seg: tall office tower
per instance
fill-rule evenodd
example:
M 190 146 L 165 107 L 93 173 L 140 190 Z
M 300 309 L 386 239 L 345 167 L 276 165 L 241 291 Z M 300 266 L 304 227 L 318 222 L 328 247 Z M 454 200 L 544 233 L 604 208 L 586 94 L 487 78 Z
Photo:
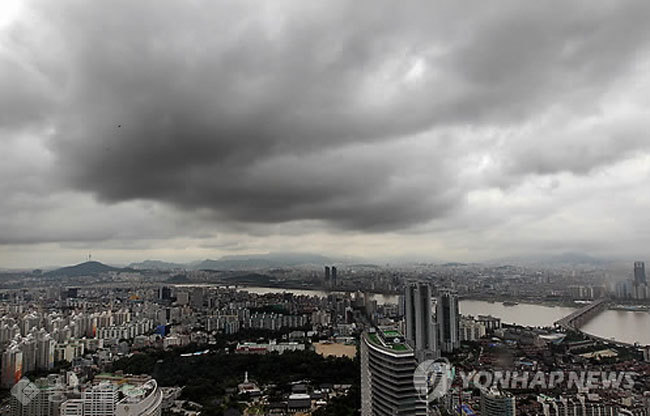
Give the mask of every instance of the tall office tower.
M 330 285 L 330 280 L 331 276 L 330 269 L 329 265 L 324 267 L 325 273 L 325 285 L 329 287 Z
M 480 406 L 481 404 L 481 416 L 515 416 L 516 412 L 516 406 L 515 397 L 510 394 L 510 393 L 493 388 L 489 390 L 485 389 L 481 390 Z
M 640 261 L 636 261 L 638 262 L 634 262 L 634 282 L 636 285 L 645 284 L 647 283 L 645 271 L 645 267 L 644 262 Z
M 414 350 L 417 357 L 420 360 L 437 358 L 439 356 L 438 335 L 432 317 L 432 289 L 430 285 L 425 283 L 413 283 L 407 285 L 404 296 L 405 310 L 405 332 L 407 341 Z
M 427 414 L 427 402 L 419 398 L 414 386 L 413 377 L 417 364 L 415 352 L 405 341 L 404 337 L 394 328 L 377 328 L 366 332 L 362 335 L 361 348 L 361 416 L 387 416 L 400 415 L 407 416 Z
M 158 300 L 170 300 L 171 298 L 171 288 L 167 286 L 163 286 L 159 288 L 158 293 Z
M 460 347 L 459 330 L 459 310 L 458 297 L 456 293 L 448 290 L 443 290 L 438 294 L 436 308 L 436 323 L 439 331 L 440 347 L 443 352 L 452 352 Z
M 335 288 L 336 286 L 337 288 L 337 268 L 334 266 L 332 266 L 331 269 L 331 286 Z
M 2 373 L 1 375 L 2 387 L 10 388 L 16 384 L 22 377 L 22 351 L 17 342 L 13 341 L 5 350 L 2 356 Z

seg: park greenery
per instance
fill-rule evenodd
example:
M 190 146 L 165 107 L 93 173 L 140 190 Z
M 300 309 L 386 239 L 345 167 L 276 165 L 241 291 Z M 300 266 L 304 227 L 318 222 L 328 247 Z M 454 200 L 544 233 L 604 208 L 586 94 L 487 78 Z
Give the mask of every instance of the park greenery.
M 349 394 L 332 400 L 329 407 L 318 413 L 324 416 L 331 414 L 354 414 L 360 403 L 358 391 L 360 369 L 358 359 L 324 357 L 310 350 L 267 354 L 239 354 L 220 349 L 202 355 L 192 356 L 182 356 L 184 352 L 200 351 L 199 347 L 191 346 L 167 351 L 156 349 L 141 351 L 116 361 L 113 365 L 113 371 L 121 371 L 132 374 L 151 374 L 161 386 L 184 386 L 182 398 L 200 403 L 207 407 L 208 414 L 220 414 L 220 409 L 212 409 L 214 403 L 222 403 L 230 401 L 235 394 L 235 388 L 243 381 L 245 372 L 249 373 L 249 378 L 261 387 L 273 386 L 274 395 L 278 398 L 291 391 L 291 383 L 308 382 L 314 386 L 340 384 L 349 384 L 353 386 Z

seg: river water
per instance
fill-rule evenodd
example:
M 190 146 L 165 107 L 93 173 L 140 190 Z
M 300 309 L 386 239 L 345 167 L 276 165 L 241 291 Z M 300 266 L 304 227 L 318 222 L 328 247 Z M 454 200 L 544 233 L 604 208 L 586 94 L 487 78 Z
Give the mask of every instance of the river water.
M 581 329 L 585 332 L 607 338 L 613 338 L 616 340 L 631 343 L 638 343 L 644 345 L 650 345 L 650 313 L 643 311 L 633 311 L 607 310 L 602 312 L 584 325 Z
M 605 310 L 584 325 L 581 329 L 585 332 L 605 338 L 612 339 L 633 344 L 650 345 L 650 313 L 643 311 L 637 311 Z M 484 314 L 492 315 L 501 318 L 502 322 L 530 326 L 552 326 L 554 322 L 571 313 L 575 309 L 568 307 L 552 307 L 544 305 L 530 304 L 520 304 L 513 306 L 505 306 L 500 302 L 490 303 L 485 301 L 463 300 L 460 304 L 461 313 L 473 315 Z
M 462 314 L 469 315 L 491 315 L 501 318 L 502 322 L 527 326 L 552 326 L 554 322 L 570 314 L 574 309 L 569 307 L 551 306 L 532 304 L 519 304 L 512 306 L 505 306 L 500 302 L 491 303 L 486 301 L 466 300 L 460 301 L 460 310 Z
M 501 318 L 502 322 L 527 326 L 552 326 L 554 322 L 571 313 L 574 309 L 569 307 L 553 306 L 523 303 L 512 306 L 505 306 L 500 302 L 492 302 L 473 300 L 462 300 L 459 306 L 461 314 L 472 315 L 490 315 Z M 581 330 L 604 338 L 613 339 L 629 343 L 638 343 L 644 345 L 650 345 L 650 313 L 643 311 L 634 312 L 630 311 L 608 310 L 601 313 L 586 324 Z M 319 290 L 299 289 L 290 289 L 255 287 L 241 287 L 241 289 L 257 294 L 290 292 L 297 295 L 320 296 L 326 296 L 332 292 Z M 373 294 L 372 296 L 378 304 L 397 303 L 397 296 L 389 295 Z

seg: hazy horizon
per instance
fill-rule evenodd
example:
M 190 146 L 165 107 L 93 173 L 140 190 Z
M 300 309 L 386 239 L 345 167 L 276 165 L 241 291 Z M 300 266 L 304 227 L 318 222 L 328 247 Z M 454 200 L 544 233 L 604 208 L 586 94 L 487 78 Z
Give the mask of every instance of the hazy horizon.
M 119 261 L 109 258 L 99 258 L 91 253 L 71 259 L 67 262 L 51 263 L 39 263 L 9 267 L 0 264 L 0 271 L 20 270 L 29 271 L 38 269 L 49 270 L 81 264 L 88 262 L 97 262 L 116 267 L 125 267 L 150 262 L 156 262 L 181 265 L 191 268 L 205 261 L 217 261 L 266 259 L 275 261 L 279 264 L 288 265 L 292 263 L 321 265 L 336 264 L 341 266 L 352 265 L 370 264 L 381 267 L 387 266 L 391 267 L 414 266 L 420 264 L 443 265 L 456 263 L 460 264 L 486 266 L 502 266 L 507 265 L 529 267 L 572 267 L 580 265 L 588 265 L 606 270 L 616 270 L 620 276 L 632 274 L 632 261 L 646 261 L 640 258 L 606 257 L 593 257 L 586 253 L 568 252 L 553 254 L 544 254 L 484 259 L 472 261 L 462 261 L 451 259 L 406 257 L 383 257 L 379 258 L 357 257 L 342 255 L 330 255 L 326 253 L 294 252 L 279 253 L 275 252 L 256 252 L 201 258 L 182 258 L 178 259 L 158 258 L 136 258 Z M 288 256 L 292 259 L 301 256 L 307 258 L 311 256 L 318 256 L 323 257 L 323 261 L 306 261 L 302 262 L 294 260 L 287 261 Z M 259 267 L 250 266 L 254 269 Z

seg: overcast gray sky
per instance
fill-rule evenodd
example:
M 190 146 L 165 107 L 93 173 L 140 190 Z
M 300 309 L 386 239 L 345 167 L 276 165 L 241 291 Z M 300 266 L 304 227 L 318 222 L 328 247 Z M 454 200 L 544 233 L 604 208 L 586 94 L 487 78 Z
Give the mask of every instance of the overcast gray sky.
M 303 251 L 381 259 L 403 256 L 424 259 L 469 260 L 578 250 L 600 256 L 644 258 L 650 250 L 650 1 L 387 1 L 377 0 L 333 1 L 1 0 L 0 15 L 0 267 L 75 263 L 89 253 L 110 264 L 152 258 L 181 261 L 224 255 L 273 251 Z

